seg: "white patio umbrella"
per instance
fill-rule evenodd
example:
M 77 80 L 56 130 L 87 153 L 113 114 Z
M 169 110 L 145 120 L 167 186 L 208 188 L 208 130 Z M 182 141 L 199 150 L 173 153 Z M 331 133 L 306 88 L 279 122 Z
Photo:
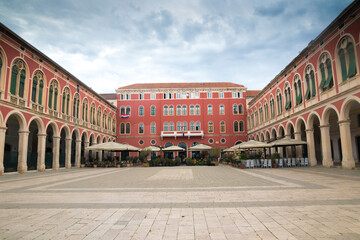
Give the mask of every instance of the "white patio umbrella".
M 181 147 L 177 146 L 168 146 L 170 147 L 163 148 L 162 151 L 167 152 L 176 152 L 185 151 L 185 149 Z
M 146 147 L 142 149 L 141 150 L 141 151 L 145 151 L 156 152 L 160 152 L 161 149 L 159 147 L 153 146 L 148 146 L 150 147 Z
M 207 151 L 212 149 L 212 147 L 204 144 L 198 144 L 189 148 L 190 151 Z
M 235 149 L 230 147 L 231 148 L 227 148 L 222 151 L 224 152 L 235 152 Z
M 248 140 L 250 141 L 244 142 L 239 144 L 234 146 L 235 149 L 235 146 L 237 146 L 237 148 L 244 149 L 261 148 L 265 148 L 272 147 L 272 145 L 267 143 L 253 140 Z
M 285 137 L 287 138 L 283 138 L 270 143 L 270 145 L 274 147 L 285 146 L 289 146 L 304 145 L 308 143 L 306 141 L 298 140 L 289 138 Z
M 126 145 L 114 142 L 105 142 L 107 143 L 102 143 L 94 145 L 85 148 L 88 150 L 97 150 L 114 151 L 124 151 L 128 150 Z

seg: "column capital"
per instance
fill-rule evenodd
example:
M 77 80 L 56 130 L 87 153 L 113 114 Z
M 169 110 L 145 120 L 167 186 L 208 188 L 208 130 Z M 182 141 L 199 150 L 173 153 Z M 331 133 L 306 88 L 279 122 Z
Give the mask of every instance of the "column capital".
M 342 120 L 338 121 L 338 123 L 339 125 L 344 124 L 344 125 L 352 123 L 351 122 L 351 120 L 349 119 L 345 120 Z
M 48 135 L 46 134 L 37 134 L 38 137 L 46 137 Z
M 21 134 L 28 134 L 31 132 L 29 131 L 23 130 L 19 130 L 18 133 Z
M 64 140 L 69 141 L 73 140 L 71 139 L 73 138 L 67 138 Z
M 294 132 L 294 135 L 301 134 L 301 132 Z
M 0 130 L 7 130 L 9 128 L 5 127 L 0 127 Z
M 60 139 L 62 137 L 58 136 L 53 136 L 53 139 Z
M 83 141 L 79 140 L 76 140 L 76 143 L 81 143 Z
M 325 128 L 329 128 L 331 126 L 328 124 L 324 124 L 326 125 L 320 125 L 319 127 L 320 129 Z
M 314 132 L 314 129 L 312 128 L 308 129 L 307 129 L 304 131 L 311 133 L 309 132 Z

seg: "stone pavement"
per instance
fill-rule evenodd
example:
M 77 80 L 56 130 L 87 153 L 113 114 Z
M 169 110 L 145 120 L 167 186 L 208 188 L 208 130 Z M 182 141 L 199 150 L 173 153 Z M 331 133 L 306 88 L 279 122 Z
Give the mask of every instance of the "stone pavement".
M 250 169 L 242 170 L 226 166 L 211 167 L 197 166 L 193 167 L 132 168 L 62 169 L 57 171 L 31 172 L 24 174 L 8 174 L 0 177 L 0 239 L 227 239 L 360 239 L 360 171 L 331 168 L 312 167 L 277 169 Z

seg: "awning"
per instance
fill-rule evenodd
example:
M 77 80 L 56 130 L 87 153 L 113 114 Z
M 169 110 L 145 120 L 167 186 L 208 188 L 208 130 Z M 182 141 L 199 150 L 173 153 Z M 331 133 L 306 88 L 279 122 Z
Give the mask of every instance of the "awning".
M 236 150 L 233 148 L 227 148 L 222 151 L 224 152 L 233 152 Z
M 267 143 L 253 140 L 249 140 L 249 141 L 241 143 L 232 147 L 233 148 L 247 149 L 258 148 L 264 148 L 271 147 L 272 145 Z
M 93 145 L 85 148 L 88 150 L 97 150 L 114 151 L 138 151 L 139 149 L 135 147 L 128 144 L 122 144 L 114 142 L 108 142 L 104 143 Z
M 280 139 L 270 143 L 270 145 L 274 147 L 277 146 L 288 146 L 303 145 L 308 144 L 306 143 L 308 142 L 299 140 L 288 138 L 283 138 L 281 139 Z
M 212 149 L 212 147 L 204 144 L 198 144 L 189 148 L 190 151 L 207 151 Z
M 185 151 L 185 149 L 178 146 L 169 146 L 171 147 L 167 147 L 163 149 L 162 150 L 162 151 L 167 152 L 174 152 Z
M 141 150 L 142 151 L 158 152 L 160 152 L 160 148 L 155 146 L 148 146 L 150 147 L 146 147 Z

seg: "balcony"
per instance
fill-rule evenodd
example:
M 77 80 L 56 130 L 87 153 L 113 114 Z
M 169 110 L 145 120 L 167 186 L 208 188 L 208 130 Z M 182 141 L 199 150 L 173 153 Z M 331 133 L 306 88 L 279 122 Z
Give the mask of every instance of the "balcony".
M 161 139 L 163 139 L 165 137 L 174 137 L 175 139 L 179 137 L 181 138 L 186 137 L 189 139 L 192 137 L 199 137 L 203 138 L 204 134 L 202 130 L 200 131 L 161 131 Z

